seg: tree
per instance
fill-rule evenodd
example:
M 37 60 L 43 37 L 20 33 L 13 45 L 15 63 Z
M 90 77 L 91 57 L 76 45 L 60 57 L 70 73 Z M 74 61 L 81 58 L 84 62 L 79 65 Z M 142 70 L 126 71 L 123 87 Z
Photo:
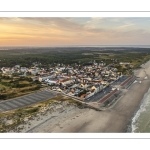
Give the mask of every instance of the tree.
M 34 83 L 39 84 L 41 84 L 41 82 L 37 80 L 35 80 Z

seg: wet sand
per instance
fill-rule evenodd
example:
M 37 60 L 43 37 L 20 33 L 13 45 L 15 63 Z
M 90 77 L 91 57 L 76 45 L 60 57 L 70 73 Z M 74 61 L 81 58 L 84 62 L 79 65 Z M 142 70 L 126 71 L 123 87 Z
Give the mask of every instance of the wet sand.
M 43 133 L 52 133 L 50 132 L 57 133 L 79 133 L 77 132 L 84 133 L 122 133 L 126 132 L 127 128 L 127 126 L 129 123 L 135 112 L 139 106 L 144 96 L 144 95 L 148 90 L 150 86 L 150 60 L 146 65 L 142 65 L 143 68 L 137 70 L 133 73 L 138 77 L 138 82 L 132 84 L 129 89 L 125 90 L 124 94 L 113 107 L 107 109 L 103 111 L 97 111 L 88 108 L 80 109 L 76 107 L 72 107 L 68 112 L 66 107 L 65 111 L 56 114 L 55 117 L 51 118 L 52 114 L 51 115 L 47 115 L 47 119 L 46 117 L 45 119 L 43 115 L 43 121 L 39 123 L 39 122 L 34 119 L 34 120 L 30 122 L 31 126 L 33 126 L 28 129 L 22 130 L 22 132 L 30 132 L 34 133 L 38 132 Z M 144 78 L 147 76 L 149 78 Z

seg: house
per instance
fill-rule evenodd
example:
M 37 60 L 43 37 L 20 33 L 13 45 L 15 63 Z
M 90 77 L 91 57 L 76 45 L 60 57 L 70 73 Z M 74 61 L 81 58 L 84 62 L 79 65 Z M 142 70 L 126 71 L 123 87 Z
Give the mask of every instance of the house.
M 36 75 L 39 71 L 39 69 L 37 68 L 32 68 L 28 70 L 29 73 L 30 71 L 32 75 Z
M 131 64 L 128 62 L 121 62 L 118 64 L 122 65 Z
M 95 92 L 88 92 L 85 97 L 85 99 L 87 99 L 95 94 L 93 93 Z
M 44 81 L 53 77 L 54 76 L 46 75 L 42 75 L 44 76 L 40 76 L 39 79 L 40 82 Z
M 20 70 L 22 73 L 23 73 L 27 71 L 27 68 L 25 67 L 21 67 Z
M 63 84 L 61 85 L 66 85 L 70 84 L 74 82 L 74 80 L 66 79 L 61 82 Z
M 3 69 L 1 69 L 4 74 L 10 74 L 14 73 L 15 69 L 14 71 L 14 68 L 11 68 L 7 67 L 9 68 L 3 67 L 1 68 Z
M 20 69 L 20 65 L 15 65 L 14 68 L 16 69 Z
M 85 100 L 84 99 L 86 95 L 87 94 L 82 94 L 80 97 L 81 100 Z
M 59 67 L 61 68 L 56 68 L 56 70 L 60 72 L 66 69 L 64 68 L 66 67 Z
M 89 84 L 82 84 L 81 83 L 80 88 L 85 89 L 87 89 L 88 85 Z
M 96 93 L 100 92 L 103 88 L 103 85 L 101 84 L 96 84 L 95 87 L 95 93 Z
M 47 83 L 48 85 L 57 84 L 58 82 L 58 80 L 52 80 L 48 79 Z

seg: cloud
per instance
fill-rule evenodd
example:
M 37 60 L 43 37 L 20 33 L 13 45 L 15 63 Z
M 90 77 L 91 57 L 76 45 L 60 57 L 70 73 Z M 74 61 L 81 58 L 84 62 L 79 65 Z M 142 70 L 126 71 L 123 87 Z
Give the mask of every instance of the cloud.
M 80 24 L 76 22 L 69 18 L 62 18 L 50 17 L 52 18 L 46 17 L 45 17 L 29 18 L 31 17 L 27 18 L 19 18 L 26 21 L 30 21 L 28 23 L 32 24 L 36 24 L 38 26 L 42 26 L 60 29 L 66 30 L 70 30 L 74 31 L 83 29 L 83 25 Z
M 132 23 L 127 23 L 129 24 L 122 25 L 116 28 L 120 29 L 118 28 L 124 28 L 132 26 L 134 26 L 134 24 Z
M 140 23 L 140 19 L 124 18 L 71 18 L 41 17 L 26 17 L 22 18 L 0 18 L 0 39 L 6 40 L 8 43 L 7 39 L 15 39 L 15 42 L 20 41 L 17 43 L 23 43 L 27 44 L 27 42 L 31 43 L 44 44 L 54 44 L 52 43 L 59 44 L 80 44 L 84 43 L 91 44 L 103 44 L 101 43 L 109 44 L 109 43 L 113 44 L 113 42 L 119 44 L 120 41 L 126 43 L 133 41 L 139 40 L 143 41 L 143 39 L 147 38 L 146 41 L 150 38 L 150 33 L 149 28 L 144 24 L 146 24 L 143 19 Z M 0 41 L 0 45 L 3 43 Z M 141 24 L 141 26 L 138 25 Z M 147 20 L 148 22 L 148 17 Z

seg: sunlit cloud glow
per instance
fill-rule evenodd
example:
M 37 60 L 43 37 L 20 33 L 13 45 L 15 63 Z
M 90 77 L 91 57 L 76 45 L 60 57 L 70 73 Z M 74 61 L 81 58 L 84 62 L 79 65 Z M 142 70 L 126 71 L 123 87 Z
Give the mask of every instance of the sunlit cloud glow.
M 25 18 L 0 18 L 0 46 L 51 46 L 84 45 L 149 45 L 150 33 L 150 18 L 92 18 L 53 18 L 54 17 L 48 18 L 38 18 L 40 17 L 34 18 L 27 17 Z

